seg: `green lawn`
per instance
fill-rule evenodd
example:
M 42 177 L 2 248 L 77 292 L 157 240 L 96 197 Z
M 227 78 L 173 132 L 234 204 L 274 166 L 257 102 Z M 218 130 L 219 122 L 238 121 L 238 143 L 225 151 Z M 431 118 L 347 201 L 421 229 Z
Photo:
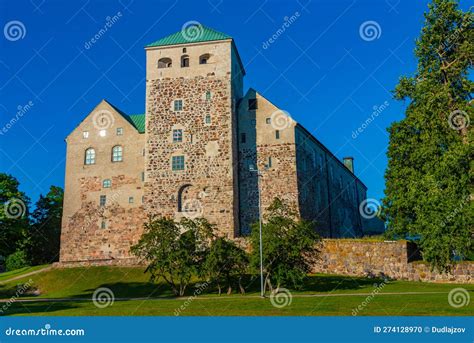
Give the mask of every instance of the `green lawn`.
M 0 273 L 0 282 L 2 282 L 5 280 L 24 274 L 32 272 L 38 270 L 48 267 L 50 265 L 40 265 L 38 266 L 30 267 L 26 267 L 2 273 Z
M 90 267 L 88 268 L 54 269 L 11 282 L 0 286 L 0 299 L 15 296 L 18 285 L 26 282 L 31 278 L 41 295 L 34 297 L 30 294 L 20 295 L 22 299 L 60 298 L 71 299 L 63 302 L 43 302 L 37 301 L 25 303 L 14 302 L 2 311 L 4 315 L 173 315 L 181 308 L 179 315 L 352 315 L 352 310 L 365 301 L 368 296 L 360 293 L 370 294 L 382 280 L 328 275 L 310 275 L 300 291 L 291 291 L 293 297 L 290 305 L 280 308 L 273 307 L 269 298 L 263 299 L 258 297 L 258 279 L 249 278 L 245 281 L 248 291 L 246 295 L 217 296 L 214 288 L 209 287 L 199 296 L 192 296 L 195 289 L 192 285 L 186 298 L 173 298 L 168 286 L 162 283 L 152 284 L 148 282 L 148 275 L 143 273 L 143 268 L 133 267 Z M 474 293 L 474 285 L 461 285 L 395 281 L 389 281 L 375 297 L 371 298 L 358 314 L 363 315 L 472 315 L 474 311 L 474 300 L 469 305 L 459 308 L 451 307 L 448 302 L 448 294 L 451 289 L 461 287 L 469 291 L 471 298 Z M 99 287 L 106 287 L 112 290 L 116 299 L 112 305 L 104 308 L 97 308 L 90 300 L 93 293 Z M 142 297 L 151 298 L 146 300 L 118 300 L 129 297 L 134 298 Z M 431 292 L 431 294 L 409 294 L 409 292 Z M 388 293 L 407 293 L 405 294 L 386 294 Z

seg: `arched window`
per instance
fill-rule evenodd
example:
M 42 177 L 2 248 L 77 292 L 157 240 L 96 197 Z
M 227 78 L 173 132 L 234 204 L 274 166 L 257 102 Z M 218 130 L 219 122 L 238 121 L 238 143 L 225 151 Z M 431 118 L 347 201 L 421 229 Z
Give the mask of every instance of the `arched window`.
M 114 146 L 112 149 L 112 162 L 121 162 L 123 159 L 123 148 L 120 146 Z
M 191 187 L 191 184 L 184 184 L 178 191 L 178 212 L 183 212 L 183 204 L 188 198 L 189 194 L 188 194 Z
M 183 55 L 181 58 L 181 67 L 189 67 L 189 56 L 187 55 Z
M 199 57 L 199 64 L 206 64 L 208 63 L 210 58 L 211 58 L 211 55 L 209 54 L 204 54 Z
M 172 60 L 169 58 L 162 58 L 158 60 L 158 68 L 168 68 L 172 67 Z
M 85 152 L 85 164 L 88 165 L 95 164 L 95 150 L 92 148 L 88 148 Z

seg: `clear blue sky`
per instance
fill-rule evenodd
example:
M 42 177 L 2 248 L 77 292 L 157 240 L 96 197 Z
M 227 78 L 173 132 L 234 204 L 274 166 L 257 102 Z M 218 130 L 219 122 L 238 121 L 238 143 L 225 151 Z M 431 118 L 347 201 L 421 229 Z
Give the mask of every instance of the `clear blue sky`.
M 379 199 L 383 196 L 388 138 L 385 130 L 392 122 L 402 119 L 405 104 L 392 100 L 391 92 L 400 76 L 415 71 L 416 62 L 413 56 L 414 42 L 420 31 L 427 2 L 410 0 L 333 1 L 224 1 L 220 0 L 198 1 L 66 1 L 52 0 L 12 1 L 0 0 L 0 22 L 3 34 L 0 39 L 0 132 L 0 171 L 9 173 L 20 179 L 22 189 L 34 200 L 52 185 L 63 186 L 65 169 L 65 138 L 103 97 L 127 113 L 145 113 L 145 60 L 144 45 L 181 29 L 184 23 L 193 20 L 230 35 L 234 38 L 246 69 L 245 88 L 253 87 L 301 123 L 340 158 L 354 156 L 356 173 L 369 188 L 368 196 Z M 88 50 L 85 45 L 118 11 L 122 15 Z M 376 39 L 367 36 L 361 37 L 360 26 L 367 21 L 375 21 L 378 25 Z M 264 50 L 263 45 L 292 15 L 297 18 Z M 20 36 L 4 32 L 5 25 L 13 21 L 21 21 Z M 16 115 L 19 105 L 24 107 L 31 101 L 33 105 L 10 127 L 5 127 Z M 371 115 L 374 119 L 357 137 L 353 134 Z M 387 107 L 374 117 L 374 107 L 383 105 Z

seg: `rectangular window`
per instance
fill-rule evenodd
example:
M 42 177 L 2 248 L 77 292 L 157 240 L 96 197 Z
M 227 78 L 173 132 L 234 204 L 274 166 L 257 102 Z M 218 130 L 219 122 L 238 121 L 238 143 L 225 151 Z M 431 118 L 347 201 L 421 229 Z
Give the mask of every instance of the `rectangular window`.
M 208 115 L 206 115 L 205 120 L 205 124 L 211 124 L 211 117 L 208 113 Z
M 276 139 L 280 139 L 280 132 L 281 131 L 277 130 L 275 132 L 275 137 Z
M 272 158 L 270 157 L 268 157 L 267 166 L 267 168 L 271 168 L 272 166 Z
M 110 188 L 111 186 L 111 181 L 110 179 L 106 179 L 104 180 L 103 181 L 103 188 Z
M 143 195 L 141 199 L 142 203 L 146 202 L 145 201 L 145 197 Z
M 145 149 L 142 149 L 142 156 L 145 156 Z
M 88 131 L 84 131 L 83 134 L 83 138 L 86 139 L 89 137 L 89 132 Z
M 128 203 L 129 202 L 130 204 L 134 203 L 134 198 L 133 197 L 129 197 Z
M 144 182 L 145 180 L 145 172 L 142 172 L 141 175 L 141 181 Z
M 173 171 L 184 170 L 184 156 L 173 156 L 172 159 L 172 169 Z
M 123 128 L 117 128 L 116 131 L 116 135 L 119 136 L 123 135 Z
M 211 100 L 211 93 L 212 92 L 208 91 L 206 93 L 206 100 Z
M 246 143 L 246 134 L 245 133 L 241 133 L 241 143 Z
M 106 196 L 104 195 L 100 195 L 100 206 L 102 207 L 106 205 Z
M 266 124 L 271 124 L 271 118 L 266 118 Z
M 257 103 L 257 99 L 249 99 L 248 102 L 248 109 L 251 110 L 256 110 L 258 108 Z
M 102 221 L 101 224 L 101 229 L 106 229 L 106 221 Z
M 176 129 L 174 130 L 173 131 L 173 142 L 182 142 L 182 138 L 183 134 L 181 129 Z
M 181 100 L 175 100 L 174 103 L 174 110 L 177 111 L 181 111 L 183 108 L 183 101 Z

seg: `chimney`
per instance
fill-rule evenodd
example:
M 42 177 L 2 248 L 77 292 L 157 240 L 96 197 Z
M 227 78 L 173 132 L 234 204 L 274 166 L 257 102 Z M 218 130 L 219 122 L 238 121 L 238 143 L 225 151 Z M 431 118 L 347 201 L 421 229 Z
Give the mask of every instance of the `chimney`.
M 353 157 L 344 157 L 343 160 L 344 165 L 353 173 L 354 173 L 354 168 Z

